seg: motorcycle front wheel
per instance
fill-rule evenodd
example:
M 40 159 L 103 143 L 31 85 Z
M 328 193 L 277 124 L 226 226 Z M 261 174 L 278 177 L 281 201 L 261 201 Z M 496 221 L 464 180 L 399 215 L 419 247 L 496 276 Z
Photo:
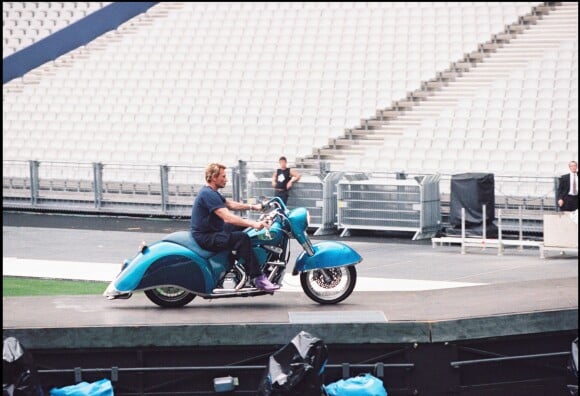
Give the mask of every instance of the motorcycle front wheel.
M 193 300 L 196 296 L 196 295 L 185 290 L 180 288 L 174 287 L 162 287 L 144 291 L 145 295 L 154 303 L 162 307 L 172 308 L 181 307 L 187 304 Z
M 340 302 L 350 296 L 354 289 L 356 282 L 357 274 L 354 266 L 347 266 L 343 267 L 338 267 L 315 270 L 301 273 L 300 278 L 302 288 L 307 296 L 314 301 L 321 304 L 335 304 Z

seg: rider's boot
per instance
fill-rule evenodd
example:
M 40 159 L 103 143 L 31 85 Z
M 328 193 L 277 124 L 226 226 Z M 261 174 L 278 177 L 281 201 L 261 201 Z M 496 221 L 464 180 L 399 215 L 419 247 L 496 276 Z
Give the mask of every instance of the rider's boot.
M 274 284 L 269 281 L 265 274 L 262 274 L 254 279 L 253 282 L 255 287 L 262 290 L 267 291 L 273 291 L 277 290 L 281 287 L 280 286 Z

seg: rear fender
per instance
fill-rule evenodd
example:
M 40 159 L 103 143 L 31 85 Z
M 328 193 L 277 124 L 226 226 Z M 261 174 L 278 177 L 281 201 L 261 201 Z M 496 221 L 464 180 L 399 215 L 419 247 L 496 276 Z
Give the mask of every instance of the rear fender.
M 145 248 L 142 252 L 136 255 L 114 281 L 115 288 L 120 292 L 124 293 L 147 289 L 157 286 L 174 286 L 181 287 L 190 291 L 201 293 L 210 293 L 217 282 L 220 272 L 219 263 L 223 263 L 224 270 L 227 262 L 228 252 L 220 253 L 211 258 L 212 264 L 193 251 L 175 243 L 161 241 Z
M 319 243 L 313 244 L 314 255 L 310 256 L 304 251 L 297 257 L 293 272 L 293 276 L 301 272 L 324 268 L 341 267 L 341 266 L 354 265 L 362 261 L 362 257 L 353 249 L 349 246 L 341 242 L 331 241 L 324 241 Z

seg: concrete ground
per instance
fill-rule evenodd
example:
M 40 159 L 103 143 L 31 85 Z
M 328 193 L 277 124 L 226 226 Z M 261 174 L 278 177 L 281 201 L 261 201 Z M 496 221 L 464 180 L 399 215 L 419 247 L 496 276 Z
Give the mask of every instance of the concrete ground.
M 316 328 L 327 333 L 330 340 L 346 342 L 348 325 L 349 342 L 357 342 L 352 335 L 357 334 L 360 342 L 396 342 L 490 337 L 527 331 L 553 331 L 577 329 L 578 293 L 578 256 L 551 254 L 542 260 L 537 249 L 509 248 L 499 257 L 496 249 L 469 248 L 464 255 L 458 245 L 433 247 L 430 241 L 411 241 L 412 233 L 375 233 L 365 232 L 342 238 L 337 235 L 313 237 L 313 242 L 323 239 L 341 240 L 359 252 L 364 260 L 357 267 L 359 278 L 354 293 L 345 301 L 337 305 L 323 306 L 312 301 L 301 291 L 298 278 L 288 273 L 282 291 L 261 297 L 206 300 L 199 297 L 181 309 L 162 309 L 153 304 L 140 292 L 128 300 L 107 301 L 103 296 L 63 296 L 3 298 L 3 328 L 6 334 L 24 337 L 36 347 L 58 346 L 66 333 L 82 346 L 98 346 L 103 343 L 129 346 L 139 344 L 142 334 L 134 329 L 174 335 L 173 344 L 185 343 L 236 342 L 241 344 L 256 342 L 256 329 L 264 328 L 271 338 L 275 333 L 282 343 L 298 328 Z M 117 218 L 27 214 L 4 212 L 3 217 L 3 275 L 74 279 L 111 280 L 120 268 L 122 260 L 133 256 L 142 240 L 151 243 L 171 232 L 188 228 L 187 220 Z M 220 328 L 221 339 L 205 339 L 203 335 L 209 327 Z M 129 328 L 134 330 L 111 342 L 110 333 Z M 297 257 L 302 248 L 292 240 L 292 259 Z M 232 333 L 231 329 L 252 327 L 252 332 Z M 192 331 L 198 338 L 192 341 Z

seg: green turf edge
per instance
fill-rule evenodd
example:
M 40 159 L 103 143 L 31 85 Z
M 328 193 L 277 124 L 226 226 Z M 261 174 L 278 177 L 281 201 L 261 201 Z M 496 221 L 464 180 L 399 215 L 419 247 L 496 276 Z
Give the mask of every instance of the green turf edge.
M 77 280 L 66 280 L 22 277 L 13 277 L 3 276 L 3 297 L 37 296 L 52 295 L 101 295 L 107 287 L 108 282 L 89 281 Z

